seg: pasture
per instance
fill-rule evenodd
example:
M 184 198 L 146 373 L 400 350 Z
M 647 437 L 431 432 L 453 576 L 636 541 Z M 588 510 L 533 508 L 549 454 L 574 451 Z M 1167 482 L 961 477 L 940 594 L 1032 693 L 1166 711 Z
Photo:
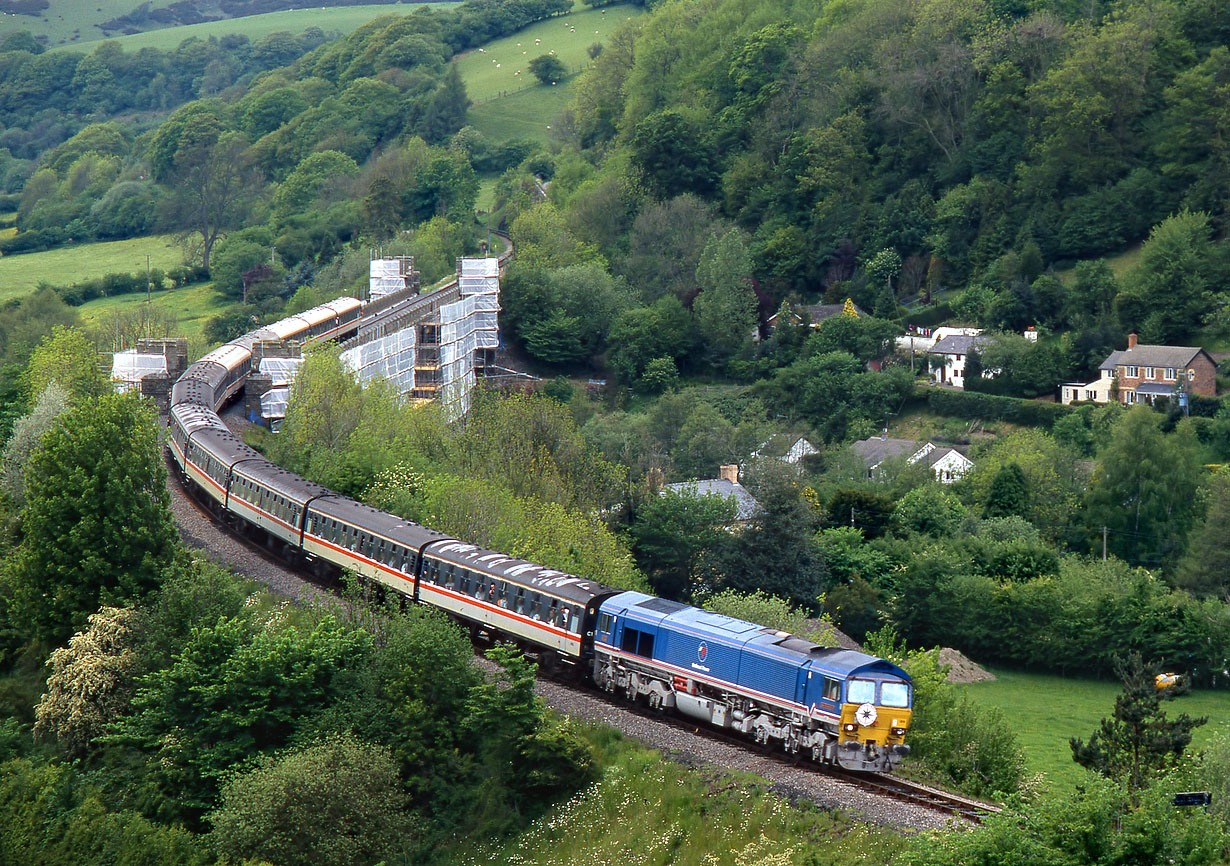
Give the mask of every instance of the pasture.
M 194 37 L 204 40 L 235 34 L 246 35 L 253 43 L 275 32 L 299 33 L 311 27 L 319 27 L 327 33 L 347 34 L 381 15 L 405 15 L 422 6 L 450 6 L 454 0 L 440 0 L 440 2 L 375 4 L 352 6 L 296 9 L 154 30 L 128 35 L 110 37 L 130 53 L 148 47 L 167 51 L 175 49 L 183 40 Z M 89 53 L 105 40 L 100 29 L 92 28 L 93 34 L 82 33 L 81 41 L 51 42 L 57 47 Z M 110 20 L 111 15 L 98 21 Z
M 1098 727 L 1101 719 L 1112 715 L 1115 698 L 1122 689 L 1117 681 L 1080 679 L 1010 670 L 992 669 L 998 680 L 963 685 L 958 687 L 977 704 L 999 708 L 1017 736 L 1025 752 L 1027 772 L 1045 774 L 1051 785 L 1071 790 L 1088 772 L 1072 760 L 1069 739 L 1075 737 L 1086 741 Z M 1198 749 L 1213 738 L 1230 736 L 1230 691 L 1199 690 L 1162 705 L 1169 718 L 1184 712 L 1194 717 L 1208 716 L 1209 722 L 1195 731 L 1193 746 Z
M 41 283 L 56 285 L 69 285 L 88 279 L 115 273 L 139 274 L 145 271 L 147 254 L 151 268 L 168 269 L 184 265 L 183 251 L 170 234 L 125 240 L 68 246 L 40 252 L 0 257 L 0 302 L 30 293 Z
M 468 114 L 468 123 L 490 140 L 494 142 L 518 139 L 547 143 L 551 135 L 550 124 L 571 102 L 574 89 L 574 79 L 568 79 L 553 87 L 540 85 L 489 101 L 471 108 Z
M 203 330 L 207 320 L 220 313 L 228 303 L 213 291 L 212 283 L 201 283 L 180 288 L 152 293 L 150 301 L 153 307 L 161 313 L 164 321 L 173 318 L 177 325 L 173 333 L 188 339 L 191 358 L 199 356 L 205 349 Z M 146 302 L 145 294 L 130 294 L 97 299 L 78 307 L 82 323 L 87 327 L 100 327 L 104 324 L 129 315 L 139 315 L 141 306 Z
M 454 60 L 465 83 L 469 97 L 477 103 L 497 98 L 506 98 L 519 90 L 531 89 L 533 93 L 545 93 L 551 91 L 550 85 L 539 85 L 528 67 L 529 62 L 538 56 L 552 53 L 568 68 L 570 76 L 580 71 L 591 62 L 587 50 L 590 45 L 604 42 L 619 25 L 643 12 L 641 8 L 628 5 L 615 5 L 596 9 L 587 9 L 533 24 L 512 36 L 500 39 L 461 55 Z M 544 112 L 536 112 L 538 117 L 546 116 Z

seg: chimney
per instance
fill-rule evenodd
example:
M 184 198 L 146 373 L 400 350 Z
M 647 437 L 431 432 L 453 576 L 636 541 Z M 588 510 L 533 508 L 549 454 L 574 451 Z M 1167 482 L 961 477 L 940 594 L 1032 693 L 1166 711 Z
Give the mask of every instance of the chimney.
M 725 480 L 737 484 L 739 480 L 739 469 L 738 464 L 723 464 L 720 468 L 720 476 L 721 480 Z
M 1130 349 L 1134 348 L 1137 344 L 1138 338 L 1137 334 L 1134 332 L 1130 332 L 1127 338 L 1127 348 Z

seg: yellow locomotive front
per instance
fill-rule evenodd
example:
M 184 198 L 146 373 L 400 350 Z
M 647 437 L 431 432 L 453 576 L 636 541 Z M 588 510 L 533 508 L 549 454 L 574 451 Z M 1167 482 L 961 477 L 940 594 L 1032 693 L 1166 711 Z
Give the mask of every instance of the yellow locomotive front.
M 911 751 L 905 740 L 911 717 L 911 685 L 901 678 L 887 679 L 853 678 L 847 681 L 845 700 L 842 704 L 837 753 L 837 763 L 848 769 L 878 772 L 886 772 L 894 768 Z

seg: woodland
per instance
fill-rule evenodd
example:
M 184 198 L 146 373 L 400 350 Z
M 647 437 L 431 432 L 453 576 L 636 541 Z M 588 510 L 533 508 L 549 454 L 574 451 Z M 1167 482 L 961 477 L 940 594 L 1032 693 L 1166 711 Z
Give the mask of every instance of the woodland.
M 636 759 L 541 707 L 526 659 L 497 651 L 494 681 L 476 672 L 461 634 L 427 612 L 382 607 L 351 586 L 347 604 L 289 605 L 203 561 L 174 537 L 153 413 L 133 397 L 111 394 L 96 365 L 108 328 L 82 328 L 78 306 L 96 297 L 209 281 L 227 306 L 204 331 L 211 344 L 365 285 L 370 249 L 411 256 L 429 286 L 501 228 L 517 251 L 500 291 L 506 353 L 541 380 L 534 394 L 481 392 L 464 425 L 402 402 L 388 386 L 361 388 L 327 347 L 307 358 L 282 432 L 249 438 L 275 461 L 341 492 L 458 536 L 619 587 L 642 589 L 823 639 L 827 623 L 909 668 L 917 686 L 911 774 L 1010 805 L 981 831 L 874 844 L 892 862 L 1219 863 L 1230 853 L 1230 744 L 1187 749 L 1198 724 L 1140 685 L 1157 669 L 1181 671 L 1188 686 L 1225 689 L 1230 648 L 1230 409 L 1216 399 L 1129 408 L 1051 403 L 1058 383 L 1094 378 L 1099 362 L 1136 332 L 1141 342 L 1230 347 L 1230 10 L 1224 0 L 914 0 L 910 1 L 668 0 L 594 45 L 546 144 L 478 133 L 455 57 L 570 9 L 562 0 L 473 0 L 384 16 L 340 39 L 324 33 L 184 42 L 174 51 L 50 50 L 20 31 L 0 40 L 0 204 L 12 215 L 0 255 L 165 232 L 183 240 L 187 265 L 175 271 L 48 284 L 0 309 L 0 419 L 4 529 L 0 599 L 0 859 L 33 863 L 461 863 L 469 849 L 533 836 Z M 948 686 L 932 648 L 942 643 L 987 663 L 1124 682 L 1122 705 L 1072 751 L 1090 784 L 1060 792 L 1027 777 L 1011 721 Z M 892 354 L 897 334 L 942 323 L 983 327 L 995 336 L 978 363 L 1001 372 L 960 393 L 925 387 L 925 361 Z M 901 459 L 871 477 L 847 445 L 892 427 L 894 435 L 963 446 L 976 468 L 950 487 Z M 710 478 L 734 462 L 761 510 L 732 532 L 732 502 L 658 490 L 660 483 Z M 860 852 L 821 837 L 777 852 L 799 864 L 855 862 Z M 1214 809 L 1175 812 L 1167 792 L 1217 791 Z M 810 322 L 801 305 L 847 303 L 869 313 Z M 800 435 L 819 448 L 796 468 L 776 460 Z M 715 862 L 771 862 L 750 849 L 711 851 Z M 301 786 L 337 808 L 324 815 L 286 793 Z M 559 67 L 529 55 L 551 88 Z

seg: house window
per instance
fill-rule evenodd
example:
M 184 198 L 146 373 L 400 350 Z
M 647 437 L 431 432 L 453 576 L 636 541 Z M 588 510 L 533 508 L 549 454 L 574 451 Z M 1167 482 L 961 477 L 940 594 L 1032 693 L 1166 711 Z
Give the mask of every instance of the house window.
M 1187 377 L 1189 381 L 1194 381 L 1196 375 L 1194 370 L 1187 370 Z
M 1174 381 L 1176 378 L 1176 368 L 1165 368 L 1164 377 L 1165 381 Z
M 1133 391 L 1124 391 L 1124 403 L 1135 403 L 1137 394 Z
M 1085 390 L 1085 399 L 1092 401 L 1096 399 L 1096 391 L 1092 390 Z
M 1125 376 L 1128 378 L 1138 378 L 1138 367 L 1134 366 L 1127 366 L 1125 369 Z
M 1154 367 L 1145 367 L 1144 378 L 1149 379 L 1154 379 Z

